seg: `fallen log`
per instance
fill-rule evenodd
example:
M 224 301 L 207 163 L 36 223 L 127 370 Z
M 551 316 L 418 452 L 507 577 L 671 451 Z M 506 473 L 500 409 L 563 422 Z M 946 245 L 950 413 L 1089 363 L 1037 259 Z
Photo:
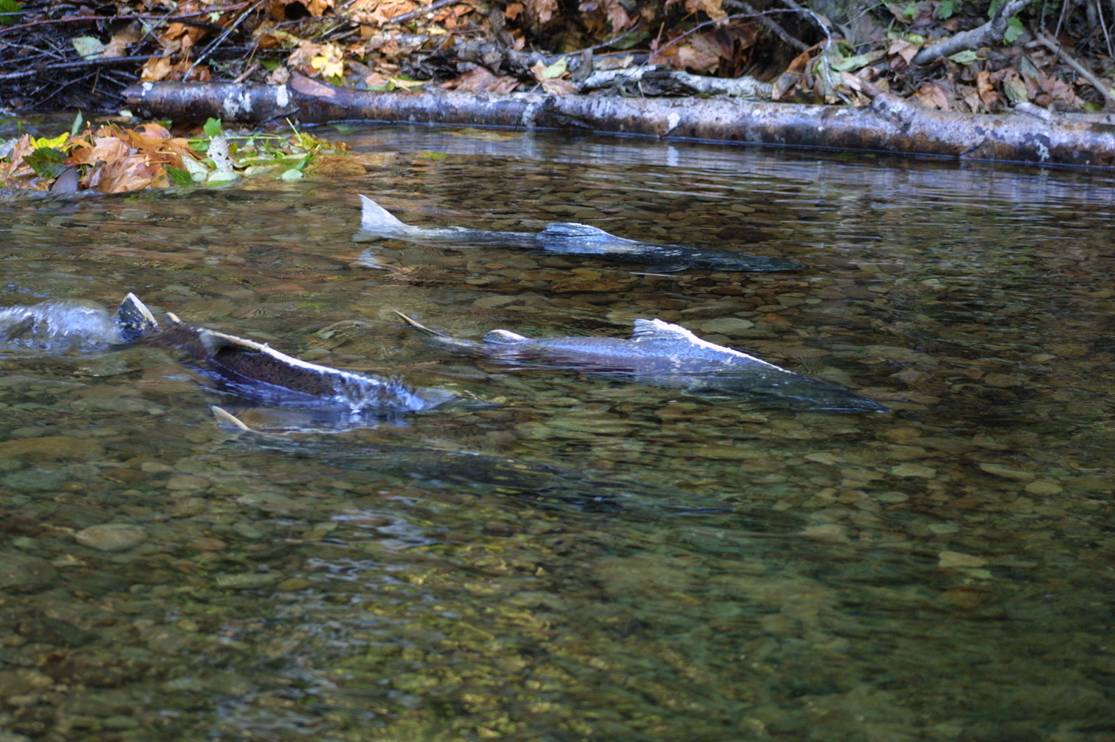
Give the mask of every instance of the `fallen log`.
M 1027 115 L 975 115 L 931 110 L 882 92 L 863 108 L 741 101 L 728 98 L 629 98 L 614 96 L 515 94 L 501 96 L 459 93 L 380 93 L 337 88 L 298 75 L 287 85 L 212 83 L 143 83 L 124 90 L 130 106 L 146 114 L 185 122 L 214 117 L 256 125 L 286 117 L 309 123 L 358 119 L 374 122 L 575 130 L 680 139 L 876 151 L 966 159 L 1115 167 L 1115 127 L 1104 123 Z

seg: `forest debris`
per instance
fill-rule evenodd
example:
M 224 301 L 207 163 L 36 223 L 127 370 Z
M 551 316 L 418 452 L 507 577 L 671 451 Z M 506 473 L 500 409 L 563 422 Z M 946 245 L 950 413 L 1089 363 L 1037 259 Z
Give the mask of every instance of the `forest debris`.
M 914 65 L 925 65 L 966 50 L 972 50 L 999 43 L 1004 39 L 1010 20 L 1033 0 L 1007 0 L 999 8 L 992 19 L 976 28 L 956 34 L 933 45 L 922 49 L 913 59 Z
M 203 128 L 203 136 L 190 139 L 175 136 L 157 122 L 130 129 L 114 124 L 80 127 L 80 117 L 69 132 L 50 138 L 25 135 L 0 146 L 0 187 L 68 193 L 84 188 L 106 193 L 123 193 L 154 187 L 200 183 L 212 185 L 230 182 L 241 176 L 271 174 L 285 180 L 297 179 L 319 157 L 337 156 L 343 149 L 343 145 L 326 142 L 296 130 L 289 136 L 257 134 L 246 137 L 232 137 L 224 132 L 220 121 L 211 118 Z
M 1109 101 L 1115 101 L 1115 95 L 1097 76 L 1068 54 L 1061 45 L 1043 33 L 1039 32 L 1034 37 L 1040 44 L 1059 56 L 1069 66 L 1086 80 Z

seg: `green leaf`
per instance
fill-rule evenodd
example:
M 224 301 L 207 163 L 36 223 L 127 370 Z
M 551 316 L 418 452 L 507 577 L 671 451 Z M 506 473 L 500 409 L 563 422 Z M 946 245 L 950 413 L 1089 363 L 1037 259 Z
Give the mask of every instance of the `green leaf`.
M 76 137 L 80 133 L 84 120 L 81 111 L 79 110 L 76 115 L 71 126 L 70 135 L 72 137 Z
M 105 46 L 100 40 L 92 36 L 79 36 L 70 40 L 72 44 L 80 57 L 87 59 L 98 57 L 103 53 Z
M 208 178 L 209 170 L 204 164 L 190 157 L 183 157 L 182 161 L 185 168 L 188 172 L 194 182 L 204 182 Z
M 566 57 L 562 56 L 552 64 L 545 67 L 541 72 L 541 79 L 554 79 L 559 78 L 567 72 L 567 62 Z
M 965 50 L 949 56 L 949 59 L 959 64 L 967 65 L 980 60 L 976 52 L 972 50 Z
M 912 19 L 917 15 L 918 11 L 918 7 L 916 3 L 911 2 L 902 8 L 902 14 L 907 17 Z
M 0 0 L 0 13 L 8 14 L 12 15 L 0 15 L 0 25 L 12 25 L 16 23 L 19 18 L 18 14 L 22 11 L 21 3 L 16 0 Z
M 954 15 L 955 11 L 955 0 L 942 0 L 938 4 L 934 13 L 934 17 L 939 20 L 946 20 Z
M 203 127 L 203 131 L 205 135 L 211 138 L 220 136 L 223 132 L 222 127 L 222 123 L 220 119 L 212 118 L 208 118 Z
M 885 56 L 885 52 L 881 50 L 878 50 L 864 54 L 839 58 L 830 65 L 833 70 L 841 72 L 848 72 L 869 65 Z
M 67 155 L 60 150 L 52 148 L 38 148 L 24 158 L 24 162 L 30 166 L 38 176 L 54 178 L 58 177 L 66 168 L 65 162 Z
M 292 168 L 285 171 L 280 175 L 280 179 L 284 181 L 291 181 L 298 180 L 304 177 L 303 172 L 297 168 Z
M 1023 23 L 1016 15 L 1009 20 L 1007 28 L 1004 35 L 1004 40 L 1006 44 L 1012 44 L 1020 38 L 1025 31 Z
M 193 185 L 193 179 L 187 170 L 167 165 L 166 170 L 170 181 L 174 186 L 183 187 L 187 187 Z

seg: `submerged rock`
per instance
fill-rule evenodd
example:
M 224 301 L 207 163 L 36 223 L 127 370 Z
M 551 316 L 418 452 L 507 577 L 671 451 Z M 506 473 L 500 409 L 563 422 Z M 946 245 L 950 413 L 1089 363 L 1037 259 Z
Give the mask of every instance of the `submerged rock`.
M 77 542 L 85 546 L 101 551 L 111 552 L 124 551 L 133 548 L 146 540 L 147 534 L 143 529 L 129 524 L 117 523 L 109 523 L 89 527 L 77 532 L 74 537 Z

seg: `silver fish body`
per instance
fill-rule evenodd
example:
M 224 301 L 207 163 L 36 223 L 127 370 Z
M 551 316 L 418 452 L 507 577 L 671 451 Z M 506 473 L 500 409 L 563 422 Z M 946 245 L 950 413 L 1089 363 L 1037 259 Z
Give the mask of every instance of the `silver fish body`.
M 659 320 L 637 319 L 631 338 L 584 337 L 532 338 L 505 330 L 492 330 L 479 342 L 450 337 L 426 327 L 401 314 L 405 321 L 429 335 L 439 344 L 456 351 L 492 359 L 507 365 L 528 365 L 577 370 L 624 380 L 703 393 L 738 395 L 801 409 L 846 412 L 886 412 L 885 406 L 834 383 L 790 371 L 738 350 L 714 344 L 697 336 L 686 328 Z
M 538 233 L 478 230 L 458 227 L 424 228 L 402 222 L 372 199 L 361 194 L 362 211 L 361 226 L 357 239 L 378 238 L 424 241 L 452 242 L 461 245 L 490 245 L 533 249 L 553 254 L 590 256 L 613 261 L 637 263 L 666 270 L 701 269 L 719 271 L 761 272 L 797 271 L 804 267 L 792 260 L 667 244 L 648 243 L 616 236 L 590 225 L 563 222 L 551 223 Z

